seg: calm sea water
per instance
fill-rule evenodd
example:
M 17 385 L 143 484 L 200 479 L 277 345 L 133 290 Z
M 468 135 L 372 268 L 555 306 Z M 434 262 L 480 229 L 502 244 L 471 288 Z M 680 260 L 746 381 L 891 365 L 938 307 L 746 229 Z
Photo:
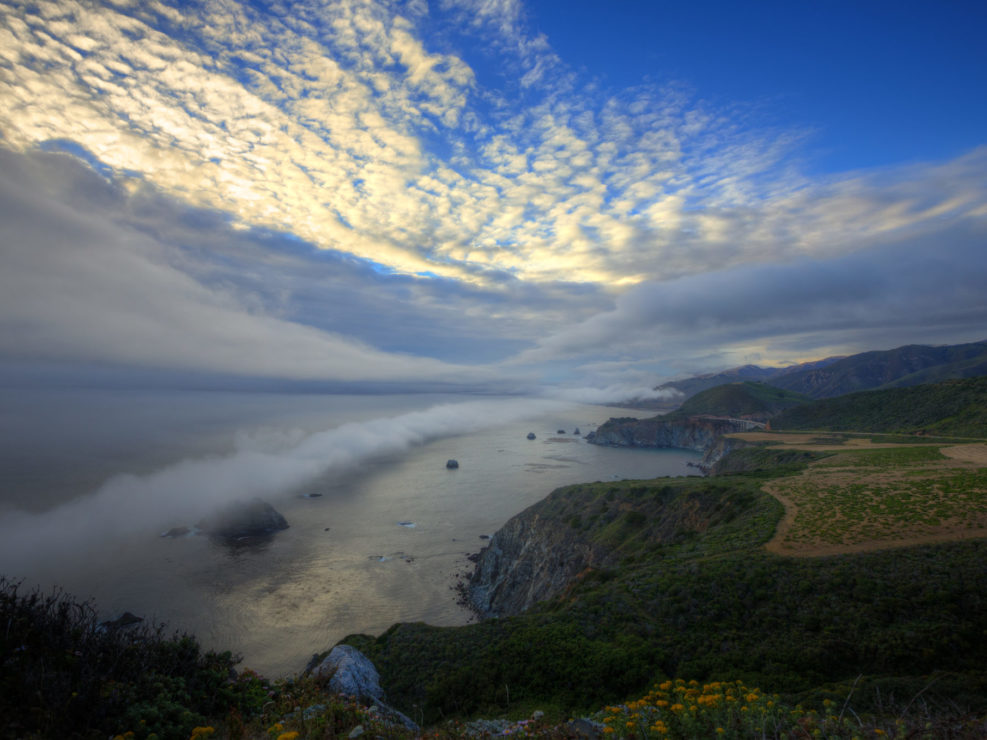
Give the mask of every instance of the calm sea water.
M 484 398 L 429 395 L 339 396 L 212 393 L 68 392 L 38 394 L 16 391 L 0 397 L 0 504 L 0 572 L 48 587 L 54 583 L 80 597 L 91 598 L 109 618 L 126 610 L 196 634 L 206 647 L 240 652 L 246 665 L 270 676 L 299 672 L 310 656 L 354 632 L 378 634 L 397 621 L 423 621 L 438 625 L 466 624 L 470 615 L 456 604 L 453 584 L 472 565 L 465 559 L 508 519 L 561 485 L 587 481 L 691 474 L 694 452 L 600 448 L 580 437 L 611 416 L 646 415 L 641 412 L 513 398 Z M 263 543 L 234 548 L 200 536 L 161 538 L 159 533 L 173 526 L 193 524 L 201 515 L 230 500 L 260 494 L 285 516 L 291 527 Z M 450 457 L 460 461 L 457 471 L 444 467 Z

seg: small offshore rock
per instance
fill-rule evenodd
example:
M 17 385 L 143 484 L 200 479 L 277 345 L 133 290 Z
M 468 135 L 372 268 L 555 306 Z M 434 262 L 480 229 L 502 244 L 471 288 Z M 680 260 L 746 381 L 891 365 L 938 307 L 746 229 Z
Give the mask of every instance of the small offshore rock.
M 558 429 L 557 432 L 557 434 L 564 434 L 566 433 L 564 429 Z
M 532 440 L 536 439 L 536 435 L 532 432 L 529 432 L 526 437 L 528 440 Z
M 573 431 L 573 435 L 578 435 L 580 434 L 580 430 L 577 426 Z
M 455 459 L 449 459 L 446 463 L 446 469 L 459 469 L 459 462 Z
M 255 498 L 249 501 L 241 501 L 235 502 L 199 523 L 199 528 L 210 535 L 230 539 L 236 539 L 269 535 L 289 527 L 286 519 L 268 503 L 259 498 Z
M 170 529 L 160 535 L 163 538 L 173 538 L 182 537 L 188 535 L 191 531 L 189 527 L 179 526 Z

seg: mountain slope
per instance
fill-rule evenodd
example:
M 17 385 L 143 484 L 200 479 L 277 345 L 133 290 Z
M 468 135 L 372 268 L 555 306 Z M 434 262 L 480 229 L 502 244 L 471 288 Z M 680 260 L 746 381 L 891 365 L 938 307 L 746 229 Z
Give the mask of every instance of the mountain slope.
M 784 411 L 772 419 L 772 427 L 777 430 L 818 430 L 910 433 L 921 432 L 948 436 L 987 437 L 987 376 L 973 378 L 957 379 L 912 387 L 858 392 L 830 399 L 825 399 Z
M 817 399 L 835 397 L 859 391 L 888 387 L 908 386 L 952 378 L 973 377 L 987 373 L 987 341 L 966 344 L 941 346 L 908 345 L 891 350 L 867 352 L 850 356 L 824 366 L 776 376 L 767 381 L 774 386 L 804 394 Z
M 685 401 L 671 416 L 709 415 L 764 420 L 785 409 L 812 401 L 806 396 L 762 383 L 747 381 L 717 386 L 698 393 Z

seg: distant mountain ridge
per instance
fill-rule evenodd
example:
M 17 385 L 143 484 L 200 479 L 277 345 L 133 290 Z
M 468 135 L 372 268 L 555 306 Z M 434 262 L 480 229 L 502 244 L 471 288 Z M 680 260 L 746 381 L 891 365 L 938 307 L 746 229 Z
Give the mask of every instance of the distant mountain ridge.
M 781 368 L 767 368 L 754 365 L 746 365 L 722 371 L 669 382 L 660 386 L 655 390 L 678 390 L 687 399 L 701 392 L 720 385 L 745 381 L 760 382 L 817 399 L 834 397 L 858 391 L 910 386 L 958 378 L 966 378 L 987 375 L 987 340 L 972 343 L 939 346 L 909 345 L 890 350 L 866 352 L 844 357 L 838 356 Z M 672 408 L 673 404 L 666 404 L 665 408 Z
M 824 366 L 773 377 L 767 382 L 777 387 L 801 393 L 817 399 L 835 397 L 859 391 L 911 386 L 951 379 L 977 377 L 987 374 L 987 341 L 966 344 L 939 346 L 909 345 L 886 351 L 873 351 L 850 356 Z

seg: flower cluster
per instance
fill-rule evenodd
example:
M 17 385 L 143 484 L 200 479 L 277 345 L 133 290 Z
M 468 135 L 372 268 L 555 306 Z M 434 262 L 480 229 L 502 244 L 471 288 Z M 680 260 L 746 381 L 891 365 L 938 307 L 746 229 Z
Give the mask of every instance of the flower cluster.
M 677 679 L 663 682 L 642 698 L 624 705 L 605 707 L 603 720 L 607 736 L 615 738 L 722 738 L 726 739 L 786 737 L 794 730 L 813 736 L 815 730 L 840 730 L 841 719 L 832 716 L 820 717 L 812 712 L 806 712 L 799 707 L 792 709 L 782 704 L 777 695 L 764 694 L 759 689 L 747 687 L 740 682 L 714 682 L 705 684 Z

